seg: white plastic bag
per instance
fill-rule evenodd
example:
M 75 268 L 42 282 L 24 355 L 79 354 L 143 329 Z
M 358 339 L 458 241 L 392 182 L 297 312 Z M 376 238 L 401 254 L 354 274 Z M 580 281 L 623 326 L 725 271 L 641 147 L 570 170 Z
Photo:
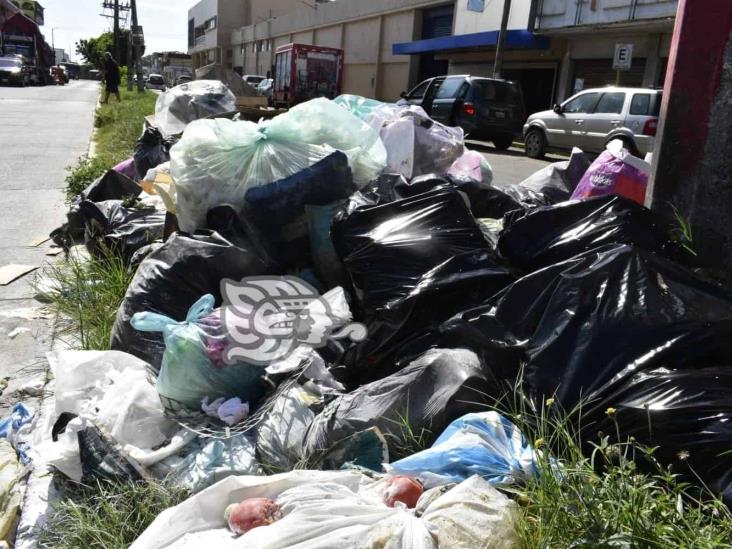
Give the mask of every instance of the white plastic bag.
M 197 80 L 174 87 L 159 95 L 156 101 L 155 116 L 155 123 L 166 135 L 175 135 L 183 132 L 187 125 L 194 120 L 217 114 L 236 110 L 236 97 L 225 84 L 217 80 Z

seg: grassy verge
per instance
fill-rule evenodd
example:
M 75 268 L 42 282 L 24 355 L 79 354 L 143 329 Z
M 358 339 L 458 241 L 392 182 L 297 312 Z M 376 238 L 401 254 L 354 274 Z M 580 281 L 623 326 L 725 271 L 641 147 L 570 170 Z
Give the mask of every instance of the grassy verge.
M 142 131 L 144 117 L 153 113 L 157 95 L 148 90 L 141 94 L 134 90 L 130 93 L 125 89 L 121 89 L 122 103 L 117 103 L 115 98 L 110 98 L 108 105 L 99 105 L 95 118 L 95 138 L 96 152 L 94 158 L 82 157 L 74 167 L 70 168 L 70 172 L 66 179 L 67 185 L 66 193 L 68 198 L 72 198 L 80 192 L 90 183 L 120 162 L 131 156 L 134 146 Z
M 654 449 L 641 446 L 632 438 L 620 443 L 611 443 L 609 436 L 600 440 L 589 455 L 582 450 L 583 444 L 573 425 L 580 424 L 581 407 L 569 413 L 558 411 L 552 399 L 548 399 L 541 410 L 534 410 L 523 401 L 506 412 L 536 448 L 546 450 L 538 453 L 538 476 L 527 480 L 525 486 L 511 491 L 521 505 L 517 527 L 522 548 L 555 547 L 559 548 L 632 547 L 664 548 L 671 547 L 732 548 L 732 515 L 724 503 L 705 489 L 685 483 L 670 468 L 662 466 L 654 457 Z M 606 411 L 610 418 L 615 419 L 615 410 Z M 617 440 L 621 440 L 618 427 Z
M 127 549 L 152 522 L 162 510 L 180 503 L 190 495 L 184 490 L 169 487 L 164 483 L 150 481 L 129 483 L 100 483 L 96 486 L 82 489 L 75 496 L 60 503 L 54 509 L 47 524 L 40 534 L 40 546 L 45 548 L 62 549 L 96 548 L 115 549 Z

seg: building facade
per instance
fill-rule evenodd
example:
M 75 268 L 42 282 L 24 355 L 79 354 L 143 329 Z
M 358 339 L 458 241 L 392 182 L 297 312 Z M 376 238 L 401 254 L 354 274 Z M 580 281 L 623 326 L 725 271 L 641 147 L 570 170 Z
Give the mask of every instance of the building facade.
M 0 28 L 8 19 L 14 15 L 19 12 L 19 8 L 10 0 L 0 0 Z
M 24 15 L 33 21 L 39 26 L 44 26 L 44 8 L 37 0 L 11 0 Z
M 554 40 L 566 40 L 566 48 L 561 65 L 561 72 L 557 87 L 559 101 L 582 89 L 617 84 L 625 86 L 658 87 L 663 86 L 678 0 L 538 0 L 536 10 L 535 31 Z M 619 72 L 613 69 L 616 47 L 629 45 L 632 49 L 630 67 Z

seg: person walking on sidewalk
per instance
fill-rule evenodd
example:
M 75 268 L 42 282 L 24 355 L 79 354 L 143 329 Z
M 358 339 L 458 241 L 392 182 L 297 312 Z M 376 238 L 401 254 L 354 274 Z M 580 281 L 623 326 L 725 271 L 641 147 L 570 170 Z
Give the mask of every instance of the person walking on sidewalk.
M 119 90 L 120 78 L 120 71 L 118 63 L 115 61 L 110 52 L 105 52 L 105 96 L 102 104 L 107 104 L 109 99 L 110 94 L 114 94 L 119 102 L 121 102 L 121 98 Z

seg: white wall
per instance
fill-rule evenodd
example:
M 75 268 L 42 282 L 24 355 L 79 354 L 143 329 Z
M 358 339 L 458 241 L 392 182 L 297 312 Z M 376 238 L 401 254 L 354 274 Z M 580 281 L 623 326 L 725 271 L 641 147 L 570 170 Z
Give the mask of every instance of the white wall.
M 633 0 L 543 0 L 537 15 L 536 29 L 550 29 L 574 26 L 577 24 L 586 25 L 617 23 L 625 22 L 630 20 Z M 658 19 L 674 17 L 677 10 L 678 0 L 637 0 L 635 14 L 632 20 L 639 20 Z M 579 23 L 576 22 L 579 14 Z M 719 0 L 723 2 L 730 0 Z
M 469 34 L 481 32 L 496 31 L 500 29 L 504 4 L 503 0 L 485 0 L 485 8 L 483 12 L 468 11 L 468 0 L 457 0 L 456 5 L 454 31 L 455 35 Z M 528 29 L 531 6 L 531 0 L 513 0 L 508 25 L 509 30 L 524 30 Z

